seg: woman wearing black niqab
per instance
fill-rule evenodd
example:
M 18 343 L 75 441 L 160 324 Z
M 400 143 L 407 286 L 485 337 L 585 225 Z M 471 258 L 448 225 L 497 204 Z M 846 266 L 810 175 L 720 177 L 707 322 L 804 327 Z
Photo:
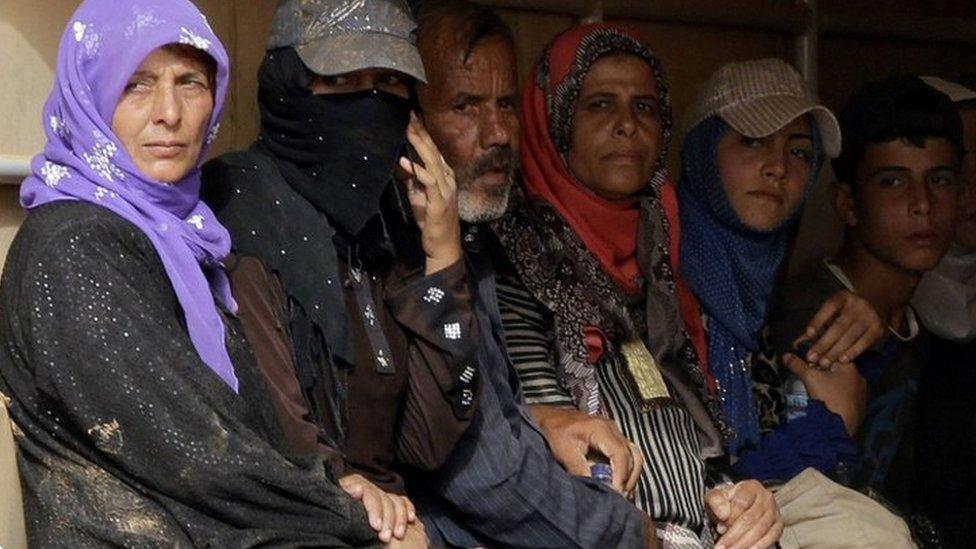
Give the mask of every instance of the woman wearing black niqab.
M 231 276 L 245 327 L 272 390 L 278 418 L 294 453 L 330 453 L 333 469 L 345 485 L 353 479 L 370 491 L 373 483 L 413 513 L 403 494 L 403 466 L 429 470 L 441 466 L 473 417 L 477 377 L 470 298 L 461 252 L 453 174 L 420 124 L 411 120 L 412 80 L 423 78 L 422 65 L 412 41 L 413 22 L 404 2 L 288 2 L 278 9 L 267 54 L 259 72 L 260 137 L 248 151 L 227 154 L 204 167 L 205 197 L 232 234 L 236 261 Z M 416 174 L 403 193 L 393 177 L 397 165 Z M 408 140 L 421 159 L 417 164 L 401 158 Z M 391 529 L 376 519 L 373 524 L 385 542 Z M 392 534 L 403 535 L 400 520 Z

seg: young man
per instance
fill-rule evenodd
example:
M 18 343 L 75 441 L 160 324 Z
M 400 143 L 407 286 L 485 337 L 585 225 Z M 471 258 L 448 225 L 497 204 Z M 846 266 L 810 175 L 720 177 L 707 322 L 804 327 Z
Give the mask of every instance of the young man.
M 845 418 L 852 418 L 860 455 L 855 463 L 838 464 L 838 479 L 879 493 L 900 507 L 907 510 L 913 469 L 913 440 L 908 434 L 914 425 L 918 379 L 925 362 L 926 337 L 909 302 L 923 274 L 937 266 L 951 241 L 956 222 L 959 192 L 958 179 L 963 152 L 962 127 L 955 107 L 944 94 L 937 92 L 916 77 L 897 77 L 873 83 L 855 95 L 840 116 L 845 148 L 833 164 L 837 179 L 834 189 L 835 206 L 846 227 L 842 248 L 812 271 L 787 282 L 778 295 L 769 321 L 771 342 L 790 371 L 804 384 L 810 399 L 822 400 L 829 410 Z M 795 343 L 802 335 L 807 322 L 823 301 L 843 287 L 870 301 L 888 328 L 887 336 L 872 350 L 859 357 L 854 364 L 840 364 L 829 370 L 800 361 Z
M 976 283 L 962 284 L 970 271 L 966 266 L 974 262 L 971 258 L 976 250 L 976 156 L 972 152 L 976 146 L 976 91 L 956 83 L 933 77 L 921 77 L 924 81 L 935 89 L 947 95 L 958 108 L 963 127 L 963 137 L 966 150 L 960 173 L 960 211 L 952 246 L 938 267 L 923 277 L 911 302 L 926 328 L 946 340 L 967 341 L 976 337 L 976 288 Z
M 976 469 L 972 465 L 976 456 L 976 439 L 973 435 L 976 424 L 976 403 L 972 398 L 976 385 L 976 371 L 973 367 L 973 357 L 976 352 L 976 157 L 972 152 L 976 147 L 976 90 L 937 78 L 923 77 L 928 84 L 947 95 L 958 107 L 963 124 L 966 153 L 961 174 L 960 213 L 953 243 L 937 268 L 924 275 L 912 301 L 922 323 L 932 334 L 930 355 L 919 385 L 918 416 L 915 445 L 926 450 L 917 454 L 913 499 L 937 527 L 941 540 L 946 547 L 965 547 L 969 542 L 972 524 L 976 521 Z

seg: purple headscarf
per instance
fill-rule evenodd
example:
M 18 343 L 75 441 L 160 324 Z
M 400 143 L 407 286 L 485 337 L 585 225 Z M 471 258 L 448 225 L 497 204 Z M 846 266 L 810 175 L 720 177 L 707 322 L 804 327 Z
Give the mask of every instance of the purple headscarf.
M 54 86 L 42 112 L 47 142 L 43 152 L 32 159 L 32 174 L 21 186 L 21 204 L 28 210 L 59 200 L 81 200 L 107 208 L 137 226 L 148 237 L 160 257 L 184 314 L 191 340 L 202 361 L 237 393 L 238 381 L 224 342 L 224 326 L 214 298 L 230 311 L 237 311 L 221 261 L 230 252 L 230 235 L 199 197 L 201 183 L 199 166 L 175 184 L 163 184 L 142 174 L 110 127 L 117 104 L 131 75 L 152 51 L 167 44 L 186 44 L 208 53 L 217 63 L 215 104 L 201 160 L 217 132 L 229 76 L 229 63 L 225 50 L 203 16 L 189 0 L 85 0 L 70 19 L 60 43 Z

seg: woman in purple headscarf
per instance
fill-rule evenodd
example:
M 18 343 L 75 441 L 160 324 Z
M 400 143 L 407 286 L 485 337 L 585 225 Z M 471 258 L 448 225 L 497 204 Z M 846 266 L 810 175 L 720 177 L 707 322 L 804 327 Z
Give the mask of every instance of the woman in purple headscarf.
M 216 133 L 228 81 L 228 56 L 201 13 L 186 0 L 85 0 L 69 22 L 59 48 L 54 88 L 42 112 L 47 141 L 20 193 L 29 215 L 11 249 L 0 289 L 0 386 L 17 429 L 18 456 L 31 544 L 39 546 L 145 545 L 210 546 L 292 545 L 367 546 L 378 543 L 359 503 L 346 496 L 317 459 L 289 460 L 277 450 L 283 446 L 263 384 L 234 314 L 236 307 L 222 263 L 230 248 L 229 235 L 199 198 L 199 163 Z

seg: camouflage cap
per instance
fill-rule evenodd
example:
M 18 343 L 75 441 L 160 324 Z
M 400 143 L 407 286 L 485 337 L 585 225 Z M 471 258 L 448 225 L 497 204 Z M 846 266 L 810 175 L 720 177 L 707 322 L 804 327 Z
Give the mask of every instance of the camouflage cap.
M 268 48 L 293 47 L 307 67 L 317 74 L 326 75 L 342 74 L 366 68 L 383 68 L 396 70 L 411 76 L 422 82 L 426 82 L 423 64 L 415 44 L 415 24 L 406 0 L 283 0 L 278 7 L 271 27 Z

